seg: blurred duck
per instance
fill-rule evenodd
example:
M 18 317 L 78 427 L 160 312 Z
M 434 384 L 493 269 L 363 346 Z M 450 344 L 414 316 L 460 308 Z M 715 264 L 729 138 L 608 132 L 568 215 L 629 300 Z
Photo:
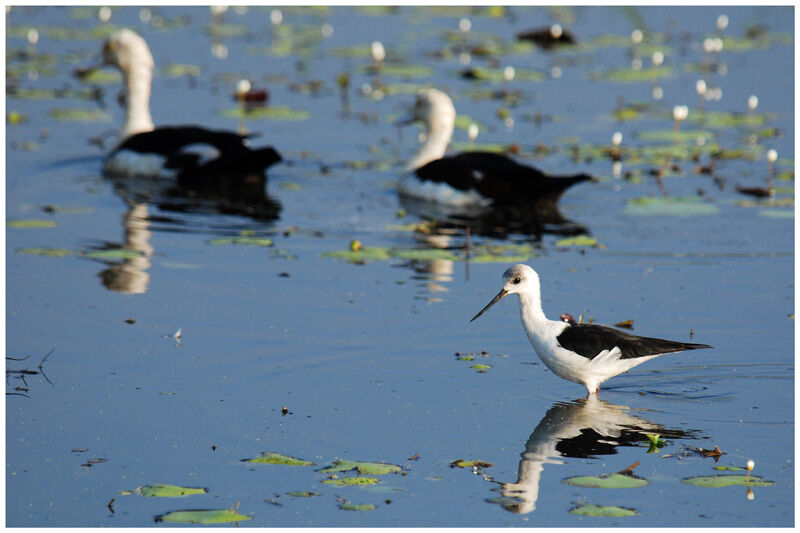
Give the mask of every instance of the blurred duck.
M 102 65 L 116 67 L 122 72 L 127 89 L 127 105 L 125 121 L 119 143 L 107 157 L 104 167 L 105 174 L 117 175 L 190 178 L 200 180 L 214 179 L 217 174 L 253 175 L 263 174 L 267 167 L 282 160 L 280 156 L 272 147 L 252 149 L 247 146 L 248 136 L 228 131 L 212 130 L 197 126 L 164 126 L 156 128 L 151 117 L 149 103 L 154 64 L 150 50 L 144 39 L 131 30 L 123 29 L 113 34 L 104 44 L 102 50 Z
M 572 176 L 549 176 L 535 168 L 517 163 L 505 155 L 487 152 L 468 152 L 445 157 L 446 149 L 453 133 L 456 115 L 452 100 L 444 92 L 434 89 L 425 89 L 418 94 L 412 116 L 401 124 L 409 124 L 420 120 L 425 126 L 425 140 L 418 152 L 409 162 L 405 168 L 411 172 L 400 181 L 399 190 L 402 195 L 456 207 L 521 206 L 536 210 L 545 208 L 552 209 L 567 188 L 577 183 L 593 179 L 588 174 L 579 174 Z

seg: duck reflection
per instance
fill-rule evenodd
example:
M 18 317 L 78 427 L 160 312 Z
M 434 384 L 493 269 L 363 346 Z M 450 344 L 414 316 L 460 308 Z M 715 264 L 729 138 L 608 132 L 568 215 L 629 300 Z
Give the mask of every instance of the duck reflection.
M 150 242 L 152 235 L 150 228 L 155 219 L 161 222 L 174 222 L 169 217 L 154 217 L 150 212 L 151 206 L 156 206 L 160 211 L 186 213 L 238 215 L 262 222 L 269 222 L 279 219 L 281 204 L 266 192 L 266 175 L 262 173 L 219 173 L 214 175 L 181 176 L 177 180 L 135 176 L 105 175 L 104 178 L 112 183 L 115 192 L 128 208 L 121 218 L 125 236 L 122 243 L 106 243 L 100 249 L 105 251 L 122 250 L 137 252 L 116 261 L 105 261 L 109 266 L 99 274 L 102 284 L 110 290 L 127 294 L 142 294 L 146 292 L 150 277 L 148 272 L 155 249 Z
M 629 407 L 611 404 L 594 396 L 571 402 L 557 402 L 547 412 L 530 436 L 520 460 L 517 482 L 511 483 L 501 483 L 501 492 L 505 498 L 500 502 L 503 508 L 516 514 L 526 514 L 534 511 L 538 500 L 540 479 L 545 464 L 564 464 L 558 457 L 585 458 L 616 454 L 618 446 L 646 446 L 645 433 L 656 433 L 666 439 L 679 439 L 693 437 L 691 432 L 667 428 L 634 415 Z
M 461 207 L 427 201 L 400 194 L 400 203 L 405 210 L 427 221 L 436 222 L 439 227 L 463 230 L 468 226 L 474 234 L 494 238 L 505 238 L 512 234 L 521 234 L 531 237 L 535 242 L 539 242 L 544 234 L 571 236 L 589 234 L 588 228 L 565 217 L 561 212 L 556 203 L 539 203 L 534 210 L 518 206 Z

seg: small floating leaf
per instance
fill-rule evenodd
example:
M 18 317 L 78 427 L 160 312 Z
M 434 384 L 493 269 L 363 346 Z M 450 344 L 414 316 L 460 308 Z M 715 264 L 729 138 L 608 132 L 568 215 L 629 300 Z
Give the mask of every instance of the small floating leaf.
M 376 506 L 373 504 L 356 504 L 349 502 L 339 503 L 339 507 L 341 510 L 354 511 L 368 511 L 376 509 Z
M 593 74 L 591 77 L 596 80 L 609 81 L 613 81 L 625 83 L 652 82 L 662 78 L 667 78 L 673 76 L 673 69 L 669 66 L 659 66 L 661 67 L 643 68 L 638 70 L 621 68 L 622 69 L 613 69 L 605 72 Z
M 169 77 L 175 77 L 190 76 L 195 77 L 200 75 L 200 69 L 198 66 L 187 64 L 179 64 L 170 64 L 162 69 L 162 75 Z
M 555 245 L 560 247 L 573 246 L 596 246 L 598 241 L 594 238 L 584 235 L 578 236 L 567 238 L 556 241 Z
M 48 257 L 63 257 L 74 254 L 74 252 L 70 250 L 65 249 L 51 248 L 22 248 L 17 250 L 17 253 L 24 254 L 45 256 Z
M 115 70 L 110 70 L 94 69 L 80 75 L 80 81 L 85 83 L 100 84 L 116 84 L 122 81 L 121 73 Z
M 591 504 L 582 504 L 575 507 L 569 511 L 570 514 L 586 516 L 601 517 L 614 517 L 637 516 L 638 512 L 633 509 L 614 506 L 602 506 Z
M 274 240 L 264 237 L 233 236 L 235 237 L 227 237 L 212 239 L 208 241 L 208 244 L 215 245 L 240 245 L 257 246 L 268 247 L 274 244 Z
M 717 214 L 719 210 L 717 206 L 706 202 L 701 197 L 640 197 L 631 199 L 626 202 L 625 214 L 641 216 L 678 216 L 711 215 Z
M 460 459 L 450 463 L 449 467 L 453 468 L 457 467 L 462 468 L 470 468 L 474 467 L 483 468 L 487 468 L 492 466 L 492 463 L 487 462 L 479 460 L 466 460 Z
M 345 477 L 347 478 L 335 479 L 328 479 L 322 480 L 322 483 L 338 486 L 368 485 L 372 485 L 379 482 L 379 478 L 367 477 Z
M 382 475 L 392 473 L 396 473 L 401 471 L 401 467 L 393 464 L 370 462 L 357 462 L 353 461 L 337 460 L 331 466 L 318 470 L 320 473 L 344 472 L 353 470 L 357 470 L 364 475 Z
M 246 108 L 240 107 L 222 110 L 219 115 L 227 118 L 231 118 L 253 120 L 304 120 L 310 118 L 310 112 L 306 110 L 299 110 L 286 107 L 272 106 Z
M 155 517 L 155 522 L 180 523 L 203 524 L 214 524 L 238 522 L 252 519 L 252 516 L 242 515 L 235 511 L 230 509 L 223 510 L 195 510 L 175 511 Z
M 358 70 L 360 73 L 375 74 L 392 77 L 414 78 L 431 76 L 434 72 L 434 68 L 427 65 L 392 63 L 388 63 L 376 67 L 372 65 L 361 66 Z
M 162 484 L 153 484 L 155 485 L 150 485 L 139 487 L 133 492 L 136 494 L 145 497 L 168 497 L 170 498 L 204 494 L 209 491 L 205 488 L 199 488 L 185 487 Z
M 305 466 L 314 465 L 314 463 L 312 462 L 272 452 L 267 452 L 255 458 L 246 460 L 248 462 L 264 464 L 273 464 L 297 466 Z
M 145 254 L 137 250 L 125 249 L 119 248 L 121 249 L 95 250 L 82 252 L 82 255 L 93 259 L 108 260 L 121 259 L 121 260 L 141 257 Z
M 477 364 L 473 364 L 470 368 L 472 368 L 478 370 L 487 370 L 491 368 L 491 365 L 485 364 L 475 363 Z
M 301 498 L 306 498 L 319 496 L 319 494 L 314 492 L 308 491 L 289 491 L 291 492 L 287 492 L 287 495 L 294 497 Z
M 772 486 L 776 483 L 769 481 L 765 481 L 760 478 L 755 476 L 737 475 L 720 475 L 716 476 L 702 476 L 683 479 L 682 482 L 684 484 L 707 488 L 713 488 L 744 485 L 747 486 L 757 486 L 761 487 Z
M 731 466 L 727 466 L 719 465 L 721 466 L 716 466 L 715 465 L 714 470 L 723 471 L 742 471 L 746 469 L 742 467 Z
M 411 260 L 438 260 L 459 261 L 460 257 L 453 253 L 447 250 L 433 248 L 431 249 L 414 249 L 396 250 L 390 253 L 392 256 Z
M 372 247 L 364 246 L 357 251 L 347 250 L 343 250 L 323 253 L 321 257 L 329 257 L 341 259 L 351 262 L 363 262 L 369 260 L 373 260 L 384 261 L 390 259 L 389 249 L 385 247 Z
M 616 489 L 627 488 L 636 488 L 645 486 L 650 483 L 645 479 L 630 475 L 616 473 L 604 476 L 577 476 L 564 479 L 563 483 L 574 486 L 592 488 Z
M 58 108 L 50 111 L 50 116 L 58 120 L 65 121 L 99 122 L 108 122 L 112 119 L 109 114 L 99 110 L 95 110 L 72 108 Z
M 765 210 L 759 211 L 758 215 L 770 218 L 794 218 L 794 210 L 767 209 Z
M 17 220 L 11 220 L 7 221 L 7 227 L 14 228 L 24 229 L 39 228 L 50 228 L 55 227 L 58 225 L 55 221 L 51 220 L 23 219 Z

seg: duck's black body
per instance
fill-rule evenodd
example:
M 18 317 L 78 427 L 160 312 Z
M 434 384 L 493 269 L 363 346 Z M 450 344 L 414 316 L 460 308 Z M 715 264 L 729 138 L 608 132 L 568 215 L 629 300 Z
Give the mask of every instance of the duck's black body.
M 630 359 L 695 349 L 712 348 L 708 345 L 687 343 L 656 338 L 644 337 L 628 334 L 606 326 L 589 324 L 575 324 L 567 327 L 558 335 L 557 340 L 560 346 L 588 359 L 592 359 L 604 351 L 611 350 L 616 347 L 621 351 L 620 359 Z
M 271 146 L 252 150 L 243 143 L 249 136 L 227 131 L 208 129 L 196 126 L 169 126 L 157 128 L 151 131 L 135 134 L 125 140 L 108 155 L 109 161 L 124 150 L 144 155 L 151 154 L 164 157 L 163 167 L 174 172 L 179 178 L 200 179 L 213 179 L 214 175 L 222 173 L 232 174 L 255 173 L 263 172 L 270 166 L 282 160 L 280 156 Z M 213 148 L 217 154 L 213 159 L 203 160 L 203 155 L 184 150 L 193 145 L 205 145 Z
M 473 190 L 496 205 L 506 206 L 525 205 L 535 209 L 537 205 L 548 204 L 555 204 L 567 188 L 577 183 L 593 179 L 588 174 L 581 174 L 570 176 L 549 176 L 534 168 L 520 164 L 504 155 L 487 152 L 467 152 L 431 161 L 413 172 L 419 180 L 446 184 L 460 191 L 468 191 Z

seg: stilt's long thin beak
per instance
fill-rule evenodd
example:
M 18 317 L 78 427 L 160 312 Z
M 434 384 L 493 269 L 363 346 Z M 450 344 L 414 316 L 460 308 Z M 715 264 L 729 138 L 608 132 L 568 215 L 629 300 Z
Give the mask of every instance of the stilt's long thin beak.
M 508 293 L 507 289 L 502 289 L 492 300 L 489 304 L 484 307 L 480 312 L 473 317 L 470 321 L 471 322 L 475 320 L 479 317 L 497 302 L 507 295 Z

